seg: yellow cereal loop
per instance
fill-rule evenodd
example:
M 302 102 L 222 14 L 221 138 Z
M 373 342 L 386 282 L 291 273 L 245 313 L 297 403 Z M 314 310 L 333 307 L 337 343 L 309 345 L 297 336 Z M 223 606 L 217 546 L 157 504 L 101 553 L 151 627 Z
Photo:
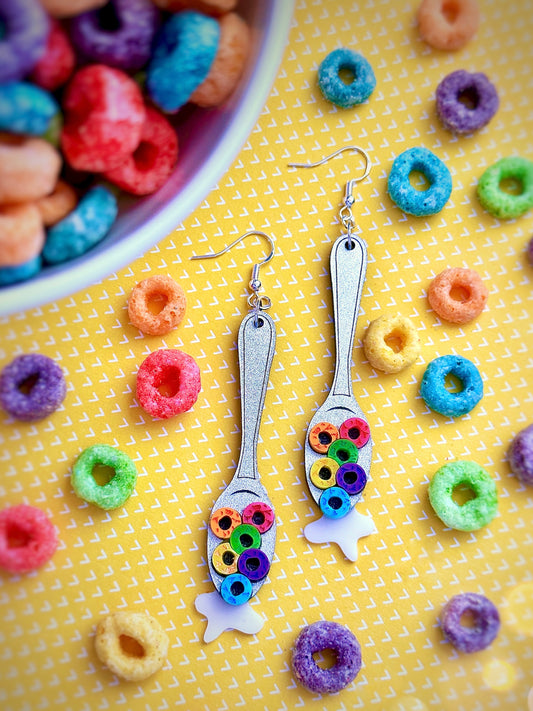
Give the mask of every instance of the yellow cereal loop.
M 415 362 L 420 353 L 420 340 L 413 322 L 407 317 L 397 314 L 384 314 L 369 324 L 363 340 L 364 352 L 372 367 L 388 373 L 398 372 L 411 365 Z
M 217 546 L 213 552 L 212 557 L 213 568 L 221 575 L 229 575 L 237 572 L 238 565 L 239 554 L 234 551 L 229 541 L 225 541 Z
M 322 457 L 314 462 L 310 471 L 310 479 L 315 486 L 320 489 L 326 489 L 332 486 L 335 486 L 336 480 L 336 473 L 339 468 L 339 464 L 334 459 L 327 457 Z
M 111 614 L 100 621 L 96 629 L 95 644 L 96 653 L 101 662 L 107 666 L 113 673 L 127 681 L 141 681 L 149 677 L 161 668 L 166 658 L 168 649 L 168 637 L 158 622 L 152 617 L 146 614 L 126 611 L 120 611 Z

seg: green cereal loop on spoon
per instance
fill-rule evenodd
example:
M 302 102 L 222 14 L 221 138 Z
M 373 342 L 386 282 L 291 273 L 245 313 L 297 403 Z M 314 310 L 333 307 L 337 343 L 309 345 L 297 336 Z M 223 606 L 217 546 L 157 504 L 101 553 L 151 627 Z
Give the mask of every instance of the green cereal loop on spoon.
M 82 451 L 73 466 L 71 477 L 71 483 L 75 492 L 80 498 L 101 508 L 107 510 L 118 508 L 129 498 L 134 489 L 137 477 L 137 473 L 135 465 L 128 455 L 112 446 L 104 444 L 96 444 Z M 98 484 L 93 475 L 93 470 L 96 465 L 101 465 L 109 467 L 115 472 L 111 479 L 103 485 Z
M 475 462 L 467 461 L 455 461 L 441 467 L 434 475 L 429 485 L 429 496 L 430 502 L 436 514 L 448 527 L 459 530 L 468 531 L 478 530 L 490 523 L 497 513 L 498 503 L 496 485 L 490 474 Z M 462 485 L 471 489 L 475 496 L 461 505 L 455 502 L 452 495 L 455 489 Z
M 484 209 L 497 218 L 510 219 L 519 217 L 533 207 L 533 162 L 522 157 L 514 156 L 501 159 L 491 166 L 482 174 L 477 187 L 477 192 L 479 200 Z M 522 191 L 518 194 L 511 194 L 501 189 L 501 183 L 506 180 L 513 180 L 520 184 Z

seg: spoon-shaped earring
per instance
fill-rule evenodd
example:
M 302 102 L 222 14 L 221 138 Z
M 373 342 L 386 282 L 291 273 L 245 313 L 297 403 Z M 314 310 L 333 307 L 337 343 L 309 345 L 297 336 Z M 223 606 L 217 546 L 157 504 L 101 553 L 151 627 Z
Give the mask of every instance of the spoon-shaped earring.
M 269 297 L 260 294 L 259 268 L 274 257 L 274 245 L 272 239 L 263 232 L 249 231 L 219 252 L 191 257 L 195 259 L 213 258 L 222 255 L 247 236 L 254 234 L 264 237 L 272 249 L 267 257 L 253 267 L 248 300 L 251 310 L 242 320 L 238 335 L 238 346 L 240 373 L 242 435 L 240 455 L 232 480 L 214 504 L 210 518 L 207 534 L 207 555 L 209 570 L 216 592 L 201 594 L 195 600 L 196 609 L 207 618 L 207 627 L 204 636 L 206 642 L 214 640 L 225 630 L 234 629 L 250 634 L 258 633 L 264 622 L 263 618 L 249 607 L 248 602 L 258 591 L 266 579 L 274 554 L 276 527 L 274 509 L 259 478 L 257 459 L 257 447 L 260 424 L 275 346 L 276 335 L 274 323 L 266 311 L 272 305 Z
M 377 531 L 372 519 L 357 512 L 354 507 L 361 497 L 368 480 L 372 453 L 372 441 L 369 424 L 352 391 L 351 371 L 352 351 L 359 309 L 367 267 L 367 249 L 365 241 L 353 232 L 355 221 L 352 213 L 354 185 L 368 176 L 372 164 L 364 149 L 354 146 L 346 146 L 313 164 L 289 164 L 290 167 L 315 167 L 346 150 L 354 150 L 364 157 L 366 165 L 363 175 L 348 181 L 343 204 L 339 216 L 345 231 L 332 245 L 330 260 L 336 347 L 336 358 L 334 378 L 326 400 L 313 416 L 309 424 L 305 446 L 305 472 L 309 490 L 323 517 L 305 526 L 304 534 L 308 541 L 315 543 L 333 542 L 338 544 L 346 557 L 354 562 L 357 558 L 357 539 Z

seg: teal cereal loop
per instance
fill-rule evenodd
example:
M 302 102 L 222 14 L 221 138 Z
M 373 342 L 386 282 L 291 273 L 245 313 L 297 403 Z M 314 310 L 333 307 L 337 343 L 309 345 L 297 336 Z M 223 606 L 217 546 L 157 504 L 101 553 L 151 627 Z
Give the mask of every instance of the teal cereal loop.
M 435 214 L 441 211 L 450 197 L 452 190 L 452 180 L 450 172 L 446 165 L 434 154 L 429 150 L 423 147 L 413 147 L 398 155 L 394 161 L 388 179 L 388 191 L 391 198 L 403 212 L 417 216 L 423 216 Z M 425 190 L 418 190 L 410 184 L 409 176 L 413 171 L 421 173 L 429 183 L 429 187 Z
M 517 156 L 503 158 L 491 166 L 482 174 L 477 187 L 478 198 L 484 209 L 497 218 L 506 219 L 511 219 L 519 217 L 533 207 L 533 161 Z M 507 180 L 517 185 L 519 191 L 516 195 L 506 191 L 501 187 Z
M 75 492 L 80 498 L 105 510 L 115 509 L 123 505 L 133 492 L 136 483 L 137 475 L 135 464 L 124 452 L 106 444 L 95 444 L 82 451 L 73 466 L 71 477 L 71 483 Z M 98 465 L 108 467 L 115 471 L 111 479 L 102 485 L 97 482 L 93 474 L 93 469 Z
M 498 502 L 496 485 L 489 473 L 473 461 L 455 461 L 442 466 L 433 476 L 429 485 L 429 500 L 436 514 L 447 527 L 464 531 L 472 531 L 477 530 L 489 524 L 497 514 Z M 459 487 L 465 487 L 471 490 L 473 497 L 461 504 L 456 502 L 453 497 L 454 491 Z
M 235 606 L 245 604 L 252 596 L 253 589 L 251 581 L 245 576 L 240 573 L 235 573 L 227 576 L 223 581 L 220 588 L 220 593 L 223 599 L 229 604 Z
M 436 358 L 429 363 L 423 375 L 420 387 L 420 393 L 427 406 L 434 411 L 449 417 L 457 417 L 467 414 L 479 403 L 483 396 L 483 381 L 477 367 L 469 360 L 461 356 L 447 355 Z M 459 380 L 461 384 L 461 389 L 455 393 L 446 388 L 446 379 L 450 374 Z
M 332 519 L 338 519 L 342 518 L 348 514 L 351 508 L 350 495 L 343 489 L 338 486 L 333 486 L 333 487 L 326 489 L 322 494 L 319 501 L 320 508 L 325 517 Z
M 337 106 L 343 108 L 350 108 L 364 102 L 374 91 L 376 84 L 376 79 L 370 63 L 361 55 L 347 48 L 338 48 L 327 55 L 318 67 L 318 85 L 324 97 Z M 339 74 L 344 70 L 351 73 L 353 80 L 346 84 Z

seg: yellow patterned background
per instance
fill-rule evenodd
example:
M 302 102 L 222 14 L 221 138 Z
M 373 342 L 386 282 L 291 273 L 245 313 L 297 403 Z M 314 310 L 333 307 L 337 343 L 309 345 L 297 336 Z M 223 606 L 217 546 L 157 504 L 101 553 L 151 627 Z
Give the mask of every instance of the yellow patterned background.
M 21 577 L 0 574 L 0 707 L 4 711 L 129 709 L 133 711 L 255 709 L 371 709 L 391 711 L 526 711 L 533 684 L 533 496 L 510 472 L 505 453 L 510 439 L 533 419 L 532 274 L 524 250 L 533 230 L 533 213 L 502 223 L 482 210 L 474 191 L 483 169 L 508 154 L 533 158 L 533 16 L 530 1 L 483 0 L 481 28 L 474 40 L 458 53 L 432 51 L 417 37 L 414 0 L 297 0 L 287 48 L 271 94 L 251 135 L 229 171 L 188 220 L 142 258 L 85 291 L 1 321 L 0 367 L 22 352 L 42 352 L 57 360 L 67 374 L 68 392 L 63 406 L 46 421 L 22 425 L 2 416 L 0 424 L 0 506 L 25 502 L 44 508 L 57 526 L 61 544 L 53 559 L 37 572 Z M 266 231 L 276 239 L 277 256 L 261 271 L 265 291 L 272 299 L 278 339 L 259 443 L 260 473 L 276 509 L 279 527 L 275 563 L 253 606 L 266 620 L 256 637 L 228 631 L 209 645 L 202 643 L 205 621 L 193 607 L 196 595 L 212 590 L 205 558 L 206 521 L 213 503 L 232 476 L 241 442 L 236 335 L 243 314 L 251 265 L 265 254 L 263 243 L 254 237 L 217 261 L 191 262 L 188 257 L 225 244 L 252 227 Z M 328 257 L 330 246 L 339 233 L 338 212 L 346 181 L 362 169 L 357 156 L 346 153 L 318 169 L 297 171 L 286 167 L 289 161 L 316 160 L 337 148 L 354 143 L 368 150 L 374 164 L 370 177 L 356 187 L 355 215 L 369 248 L 369 264 L 353 354 L 354 392 L 371 425 L 375 446 L 370 481 L 358 510 L 372 516 L 379 532 L 361 541 L 359 560 L 350 564 L 335 545 L 313 546 L 303 538 L 302 527 L 318 516 L 303 476 L 303 444 L 308 421 L 328 391 L 335 363 Z M 100 664 L 92 647 L 95 624 L 107 612 L 125 608 L 152 613 L 167 630 L 171 643 L 164 669 L 142 684 L 121 682 Z M 290 651 L 300 628 L 321 618 L 348 625 L 363 647 L 363 668 L 354 682 L 340 694 L 321 698 L 298 686 L 290 669 Z M 433 513 L 427 498 L 428 480 L 441 464 L 459 458 L 476 460 L 496 478 L 500 513 L 489 527 L 471 534 L 448 530 Z M 195 357 L 202 371 L 202 391 L 193 411 L 167 421 L 153 421 L 134 401 L 135 372 L 144 357 L 159 347 L 180 348 Z M 447 163 L 455 181 L 451 199 L 441 213 L 429 218 L 405 217 L 386 195 L 386 179 L 395 155 L 416 144 L 429 148 Z M 120 447 L 135 460 L 139 473 L 137 489 L 124 507 L 107 514 L 75 498 L 69 483 L 71 463 L 82 449 L 98 441 Z M 490 125 L 473 136 L 457 138 L 441 128 L 435 113 L 434 90 L 445 74 L 459 68 L 487 73 L 498 89 L 502 106 Z M 485 398 L 471 414 L 454 421 L 427 410 L 417 391 L 427 362 L 449 352 L 463 355 L 477 363 L 485 383 Z M 473 655 L 459 655 L 442 639 L 437 619 L 445 600 L 462 590 L 484 593 L 498 605 L 504 623 L 491 648 Z M 188 309 L 182 325 L 166 337 L 145 337 L 128 323 L 126 303 L 130 290 L 141 278 L 157 273 L 173 275 L 187 293 Z M 388 310 L 413 318 L 422 339 L 422 355 L 414 366 L 394 376 L 375 372 L 365 360 L 360 340 L 369 322 Z M 351 110 L 339 110 L 322 99 L 315 82 L 320 59 L 339 45 L 352 47 L 372 62 L 378 85 L 368 103 Z M 488 309 L 464 328 L 441 322 L 428 306 L 426 291 L 432 277 L 448 266 L 473 267 L 490 286 Z

